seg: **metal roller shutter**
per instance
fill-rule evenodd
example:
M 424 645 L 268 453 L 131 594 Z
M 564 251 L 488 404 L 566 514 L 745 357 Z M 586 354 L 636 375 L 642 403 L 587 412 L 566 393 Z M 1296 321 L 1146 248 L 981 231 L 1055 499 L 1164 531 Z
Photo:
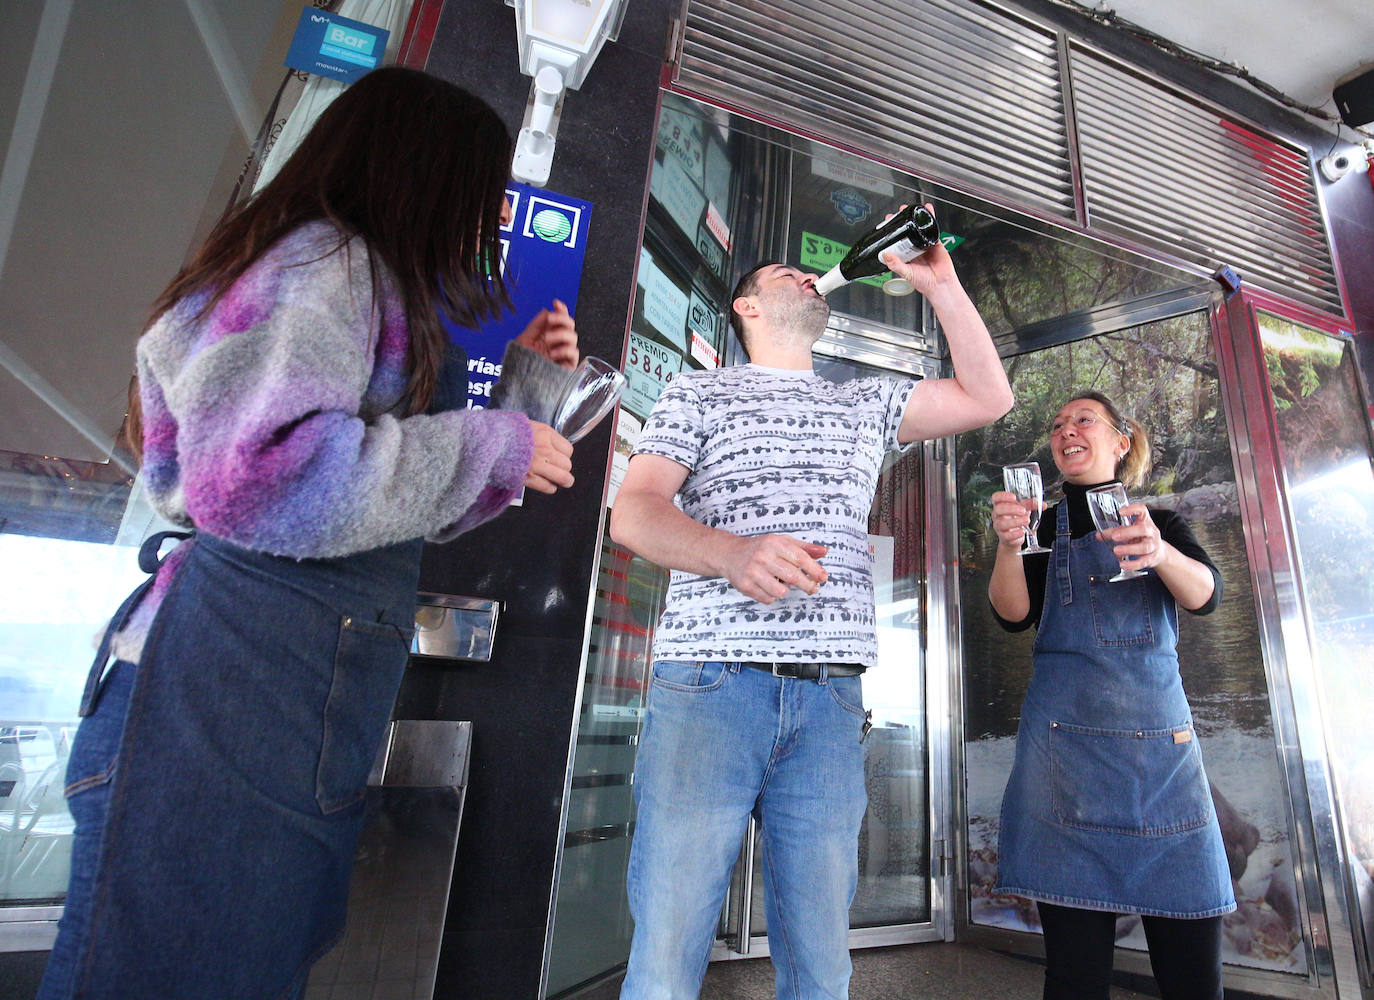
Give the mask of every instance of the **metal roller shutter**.
M 1072 41 L 1061 64 L 1059 35 L 999 6 L 971 0 L 688 0 L 676 75 L 677 87 L 887 161 L 920 176 L 1003 196 L 1011 203 L 1153 248 L 1209 271 L 1221 263 L 1234 265 L 1248 282 L 1337 314 L 1345 312 L 1307 150 L 1279 140 L 1199 100 Z M 1080 175 L 1087 219 L 1075 217 L 1074 167 Z
M 1195 99 L 1089 51 L 1073 45 L 1070 60 L 1082 172 L 1090 227 L 1126 236 L 1210 268 L 1224 262 L 1236 266 L 1245 280 L 1326 310 L 1344 311 L 1307 151 L 1282 142 Z
M 924 176 L 1003 192 L 1046 213 L 1074 218 L 1075 209 L 1068 136 L 1056 34 L 977 0 L 690 0 L 676 78 L 679 87 L 759 114 L 845 146 L 860 149 Z

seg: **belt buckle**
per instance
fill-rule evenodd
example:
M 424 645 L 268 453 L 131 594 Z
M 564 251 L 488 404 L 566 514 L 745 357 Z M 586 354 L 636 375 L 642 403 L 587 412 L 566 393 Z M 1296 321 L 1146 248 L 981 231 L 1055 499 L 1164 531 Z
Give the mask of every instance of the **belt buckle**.
M 800 664 L 789 662 L 773 662 L 771 672 L 774 676 L 779 678 L 796 679 L 800 676 L 799 671 Z

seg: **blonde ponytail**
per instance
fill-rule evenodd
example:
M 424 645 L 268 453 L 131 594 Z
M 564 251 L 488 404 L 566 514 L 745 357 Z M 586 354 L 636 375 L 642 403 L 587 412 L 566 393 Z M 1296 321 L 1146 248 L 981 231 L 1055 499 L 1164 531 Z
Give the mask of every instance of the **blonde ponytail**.
M 1125 418 L 1130 444 L 1128 451 L 1117 461 L 1116 475 L 1128 490 L 1134 490 L 1144 483 L 1151 467 L 1151 447 L 1145 429 L 1133 418 Z

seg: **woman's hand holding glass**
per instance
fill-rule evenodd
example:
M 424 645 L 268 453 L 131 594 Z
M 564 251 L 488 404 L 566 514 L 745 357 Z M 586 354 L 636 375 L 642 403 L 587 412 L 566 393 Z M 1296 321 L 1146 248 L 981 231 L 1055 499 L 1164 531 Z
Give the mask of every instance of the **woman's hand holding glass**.
M 574 479 L 571 470 L 572 443 L 548 425 L 535 421 L 530 421 L 534 447 L 529 469 L 524 480 L 524 487 L 552 495 L 558 488 L 566 488 L 573 485 Z
M 1004 485 L 1007 491 L 1013 494 L 1026 510 L 1028 519 L 1024 531 L 1025 547 L 1022 554 L 1045 553 L 1051 551 L 1039 544 L 1036 532 L 1044 508 L 1042 480 L 1038 462 L 1025 462 L 1003 466 Z
M 569 371 L 577 368 L 580 356 L 575 322 L 564 302 L 555 298 L 550 309 L 540 310 L 515 341 Z M 546 423 L 531 421 L 533 437 L 533 452 L 524 483 L 525 488 L 549 494 L 572 485 L 574 481 L 571 471 L 572 442 Z
M 1018 498 L 1015 493 L 1003 490 L 994 492 L 991 497 L 993 514 L 992 524 L 1001 546 L 1019 553 L 1024 551 L 1031 520 L 1031 514 L 1024 500 Z
M 1130 503 L 1118 509 L 1123 522 L 1120 526 L 1097 532 L 1100 539 L 1113 545 L 1113 553 L 1121 563 L 1123 570 L 1141 570 L 1157 566 L 1166 556 L 1166 549 L 1158 528 L 1153 522 L 1148 508 L 1139 503 Z

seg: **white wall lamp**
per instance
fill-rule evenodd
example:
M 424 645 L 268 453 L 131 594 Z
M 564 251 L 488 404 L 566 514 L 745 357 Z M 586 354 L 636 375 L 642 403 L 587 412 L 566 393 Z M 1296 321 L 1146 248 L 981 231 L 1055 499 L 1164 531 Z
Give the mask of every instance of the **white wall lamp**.
M 506 0 L 515 9 L 521 72 L 534 78 L 514 156 L 512 175 L 515 180 L 542 187 L 549 179 L 565 89 L 579 89 L 605 40 L 616 40 L 629 0 Z

